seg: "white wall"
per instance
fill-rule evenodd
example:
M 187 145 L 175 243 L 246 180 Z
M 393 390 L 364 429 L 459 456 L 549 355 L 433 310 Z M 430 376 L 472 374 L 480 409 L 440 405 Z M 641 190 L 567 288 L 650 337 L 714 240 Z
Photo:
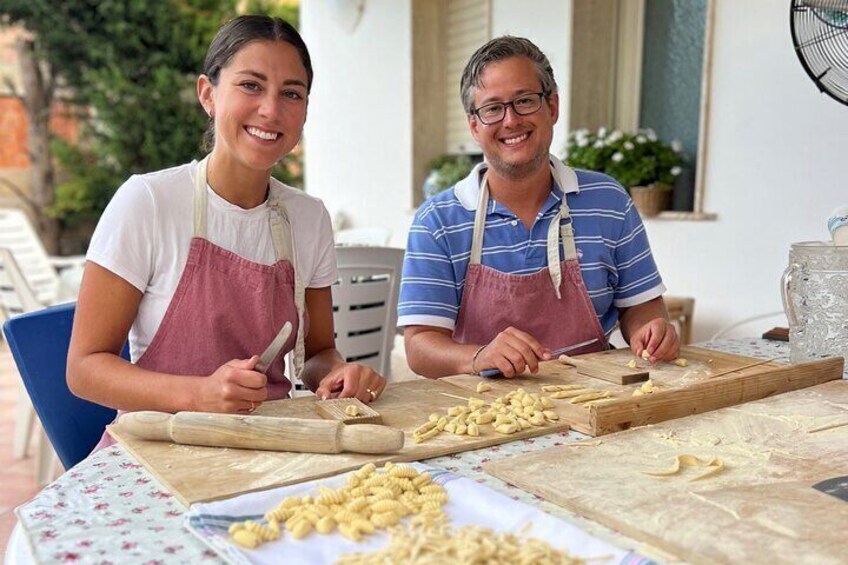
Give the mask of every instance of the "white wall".
M 315 76 L 305 134 L 305 183 L 308 192 L 323 199 L 331 215 L 342 211 L 356 227 L 386 226 L 392 230 L 394 243 L 404 247 L 410 219 L 411 201 L 411 0 L 368 0 L 358 25 L 352 33 L 345 32 L 334 20 L 333 10 L 335 3 L 324 0 L 306 0 L 301 3 L 301 29 L 311 54 Z
M 829 238 L 825 221 L 833 209 L 848 202 L 844 159 L 848 148 L 848 108 L 821 94 L 806 75 L 793 50 L 788 23 L 788 3 L 771 0 L 717 0 L 705 208 L 719 215 L 716 222 L 683 222 L 647 221 L 647 228 L 655 255 L 670 293 L 695 296 L 695 339 L 705 339 L 718 329 L 734 321 L 781 308 L 779 283 L 791 242 Z M 751 333 L 763 326 L 750 326 Z
M 572 14 L 571 3 L 561 0 L 535 0 L 531 2 L 524 0 L 492 0 L 492 37 L 508 34 L 527 38 L 534 42 L 547 56 L 551 64 L 560 91 L 560 118 L 554 129 L 554 135 L 551 153 L 562 156 L 567 134 L 570 82 L 570 69 Z
M 301 3 L 301 29 L 312 55 L 315 77 L 305 135 L 305 179 L 307 191 L 323 199 L 331 214 L 344 213 L 350 225 L 357 227 L 387 226 L 392 232 L 391 245 L 404 247 L 412 217 L 411 108 L 411 0 L 368 0 L 357 28 L 351 34 L 342 30 L 333 19 L 333 3 L 326 0 L 306 0 Z M 492 0 L 492 29 L 495 36 L 507 33 L 525 36 L 537 43 L 548 54 L 562 93 L 568 91 L 571 3 L 560 0 L 540 0 L 530 12 L 523 3 L 513 0 Z M 554 153 L 561 153 L 566 133 L 567 116 L 562 115 L 555 129 Z M 568 108 L 567 100 L 562 100 L 561 111 Z M 540 25 L 540 14 L 544 14 L 545 26 Z
M 705 208 L 719 215 L 717 222 L 649 221 L 645 222 L 658 263 L 670 293 L 696 297 L 694 338 L 701 341 L 723 326 L 749 316 L 781 309 L 779 283 L 791 242 L 827 238 L 826 219 L 831 209 L 848 203 L 844 160 L 848 143 L 848 108 L 819 93 L 806 75 L 793 52 L 788 24 L 788 3 L 771 0 L 717 0 Z M 410 0 L 368 0 L 358 29 L 350 36 L 339 30 L 331 19 L 327 0 L 307 0 L 302 3 L 302 27 L 314 58 L 316 81 L 307 128 L 306 190 L 323 198 L 331 211 L 345 210 L 357 226 L 385 225 L 393 229 L 393 244 L 403 247 L 409 223 L 411 185 L 411 27 Z M 525 1 L 493 0 L 493 33 L 527 35 L 547 52 L 563 91 L 567 91 L 570 2 L 559 0 L 537 0 L 529 11 Z M 559 152 L 564 131 L 560 129 L 552 150 Z M 568 122 L 561 116 L 560 128 Z

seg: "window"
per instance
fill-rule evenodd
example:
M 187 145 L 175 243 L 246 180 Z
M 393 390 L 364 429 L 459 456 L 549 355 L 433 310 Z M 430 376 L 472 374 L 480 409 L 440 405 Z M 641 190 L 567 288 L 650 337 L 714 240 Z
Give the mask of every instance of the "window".
M 479 153 L 479 148 L 470 133 L 465 113 L 459 94 L 461 76 L 466 64 L 475 51 L 490 39 L 489 23 L 490 19 L 488 0 L 455 0 L 448 3 L 446 10 L 444 49 L 444 75 L 446 112 L 445 119 L 446 129 L 445 152 L 451 154 L 462 154 Z
M 715 216 L 703 212 L 704 173 L 711 46 L 711 25 L 714 0 L 574 0 L 572 54 L 573 65 L 569 128 L 574 129 L 583 127 L 594 129 L 603 126 L 630 131 L 640 128 L 653 128 L 664 141 L 680 140 L 689 165 L 675 186 L 673 212 L 662 213 L 661 218 L 707 219 Z
M 422 203 L 422 187 L 427 174 L 427 165 L 433 158 L 446 154 L 479 154 L 480 150 L 470 134 L 465 113 L 460 100 L 459 87 L 462 72 L 471 55 L 491 37 L 491 0 L 433 0 L 412 2 L 412 49 L 413 165 L 412 169 L 413 207 Z

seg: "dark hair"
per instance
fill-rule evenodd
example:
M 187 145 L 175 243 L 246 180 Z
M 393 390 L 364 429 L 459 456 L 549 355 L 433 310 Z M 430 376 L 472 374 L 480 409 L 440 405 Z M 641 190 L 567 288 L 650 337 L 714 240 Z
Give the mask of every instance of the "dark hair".
M 525 38 L 506 35 L 491 40 L 477 50 L 471 57 L 464 70 L 461 78 L 460 89 L 461 100 L 466 113 L 470 114 L 474 109 L 472 89 L 481 86 L 480 77 L 488 64 L 515 57 L 525 57 L 534 64 L 545 98 L 557 91 L 557 86 L 550 63 L 544 53 L 533 43 Z
M 245 45 L 253 41 L 280 41 L 290 44 L 296 49 L 307 74 L 307 94 L 311 91 L 313 72 L 310 55 L 307 46 L 298 32 L 293 26 L 281 18 L 261 15 L 244 15 L 231 20 L 219 29 L 209 46 L 205 59 L 203 72 L 213 85 L 217 85 L 221 71 Z M 211 118 L 203 139 L 203 148 L 208 151 L 214 144 L 214 122 Z

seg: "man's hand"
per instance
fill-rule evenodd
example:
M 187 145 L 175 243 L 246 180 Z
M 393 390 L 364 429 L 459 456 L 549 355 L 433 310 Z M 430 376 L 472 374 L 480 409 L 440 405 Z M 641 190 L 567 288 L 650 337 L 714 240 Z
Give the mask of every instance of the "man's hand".
M 635 355 L 642 356 L 643 351 L 647 350 L 650 364 L 660 361 L 670 361 L 675 359 L 679 356 L 680 344 L 676 329 L 673 324 L 662 318 L 656 318 L 647 322 L 632 335 L 630 341 L 630 347 Z
M 538 370 L 539 360 L 550 360 L 551 352 L 530 335 L 513 327 L 509 327 L 494 338 L 478 355 L 475 364 L 475 368 L 478 372 L 485 369 L 498 369 L 504 377 L 510 378 L 523 373 L 527 370 L 534 375 Z
M 372 369 L 365 366 L 353 363 L 346 363 L 338 366 L 323 378 L 315 392 L 316 396 L 322 400 L 333 398 L 349 398 L 354 397 L 365 403 L 370 403 L 378 398 L 386 386 L 386 380 Z

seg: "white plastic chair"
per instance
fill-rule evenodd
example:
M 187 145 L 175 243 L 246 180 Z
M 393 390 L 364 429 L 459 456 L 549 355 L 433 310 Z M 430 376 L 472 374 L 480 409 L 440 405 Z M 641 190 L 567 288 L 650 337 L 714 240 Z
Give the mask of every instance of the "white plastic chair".
M 13 208 L 0 208 L 0 317 L 6 319 L 14 315 L 33 311 L 63 302 L 75 300 L 77 294 L 85 260 L 85 256 L 61 257 L 49 256 L 28 217 L 23 211 Z M 17 411 L 13 455 L 17 459 L 25 458 L 36 417 L 35 412 L 26 391 L 21 387 Z M 40 430 L 39 471 L 40 480 L 44 481 L 48 472 L 45 467 L 56 458 L 48 455 L 52 450 L 46 437 Z
M 389 380 L 391 371 L 391 351 L 393 347 L 397 320 L 397 304 L 404 253 L 403 249 L 384 247 L 336 247 L 339 280 L 332 288 L 336 347 L 348 361 L 367 365 Z
M 26 214 L 22 210 L 11 208 L 0 208 L 0 248 L 10 249 L 30 289 L 41 306 L 48 306 L 63 302 L 75 300 L 85 260 L 85 256 L 59 257 L 52 257 L 48 255 L 38 235 Z M 7 316 L 20 312 L 6 311 Z M 7 305 L 3 303 L 4 310 Z
M 0 248 L 0 303 L 9 316 L 36 311 L 44 308 L 27 282 L 12 252 L 6 248 Z M 16 414 L 13 450 L 13 457 L 20 460 L 25 457 L 37 418 L 32 404 L 24 386 L 20 383 L 19 397 Z M 58 465 L 58 458 L 40 424 L 38 436 L 38 449 L 36 461 L 36 472 L 39 483 L 45 485 L 53 479 Z
M 335 242 L 337 246 L 371 246 L 384 247 L 388 245 L 391 234 L 390 230 L 386 228 L 376 227 L 364 227 L 362 228 L 351 228 L 338 230 L 335 234 Z

